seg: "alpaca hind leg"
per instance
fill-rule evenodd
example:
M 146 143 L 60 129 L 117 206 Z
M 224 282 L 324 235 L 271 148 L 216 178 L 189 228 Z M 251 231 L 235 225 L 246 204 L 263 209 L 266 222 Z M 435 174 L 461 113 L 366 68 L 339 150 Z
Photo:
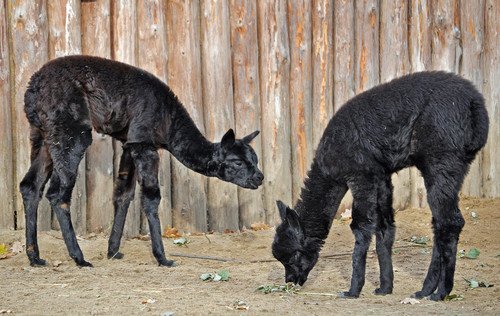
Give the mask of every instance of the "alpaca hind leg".
M 53 142 L 49 149 L 52 159 L 54 167 L 49 189 L 48 188 L 47 197 L 51 204 L 52 209 L 56 215 L 59 222 L 64 240 L 71 258 L 75 261 L 78 266 L 92 266 L 90 263 L 84 260 L 83 254 L 78 244 L 71 220 L 70 208 L 72 191 L 75 184 L 78 170 L 78 166 L 84 154 L 86 149 L 91 143 L 92 139 L 90 130 L 85 128 L 78 130 L 76 126 L 69 129 L 63 129 L 65 132 L 60 131 L 53 136 Z
M 118 176 L 115 183 L 114 194 L 113 200 L 115 209 L 113 226 L 111 232 L 108 244 L 108 258 L 119 259 L 123 258 L 123 254 L 119 252 L 120 243 L 122 236 L 126 217 L 129 206 L 134 197 L 136 182 L 135 168 L 131 154 L 129 149 L 125 148 L 121 156 Z
M 442 157 L 433 164 L 429 164 L 423 171 L 426 187 L 428 194 L 428 200 L 432 213 L 432 220 L 434 235 L 433 253 L 429 269 L 421 291 L 415 293 L 415 297 L 423 297 L 428 296 L 433 300 L 442 300 L 450 293 L 453 288 L 453 284 L 456 261 L 457 246 L 460 233 L 465 223 L 464 219 L 458 206 L 458 195 L 467 170 L 467 164 L 458 158 L 453 157 Z
M 26 232 L 26 250 L 31 266 L 42 266 L 46 264 L 45 260 L 40 258 L 37 237 L 37 211 L 39 202 L 41 199 L 45 185 L 52 171 L 52 161 L 50 157 L 46 146 L 42 145 L 43 141 L 41 138 L 38 142 L 34 142 L 32 148 L 32 159 L 30 168 L 24 177 L 20 184 L 20 190 L 22 194 L 23 201 L 25 212 Z
M 353 270 L 352 274 L 351 285 L 349 291 L 340 293 L 340 297 L 347 298 L 358 298 L 365 281 L 366 259 L 368 250 L 372 236 L 375 231 L 375 222 L 377 203 L 377 191 L 375 183 L 372 178 L 363 178 L 349 184 L 352 191 L 354 200 L 353 205 L 351 229 L 355 237 L 355 244 L 352 257 L 352 266 Z
M 162 232 L 158 214 L 158 208 L 161 198 L 158 180 L 158 173 L 159 155 L 155 148 L 149 146 L 138 144 L 131 144 L 131 153 L 135 166 L 137 170 L 137 174 L 141 188 L 141 207 L 147 218 L 150 230 L 153 254 L 160 266 L 174 266 L 174 261 L 166 259 L 164 249 L 162 238 Z
M 378 221 L 376 231 L 376 249 L 380 270 L 380 287 L 375 290 L 374 294 L 380 295 L 391 294 L 393 289 L 393 285 L 394 275 L 392 261 L 392 248 L 395 237 L 394 212 L 392 205 L 392 191 L 393 189 L 390 176 L 384 181 L 380 181 L 378 188 L 378 199 L 377 216 Z

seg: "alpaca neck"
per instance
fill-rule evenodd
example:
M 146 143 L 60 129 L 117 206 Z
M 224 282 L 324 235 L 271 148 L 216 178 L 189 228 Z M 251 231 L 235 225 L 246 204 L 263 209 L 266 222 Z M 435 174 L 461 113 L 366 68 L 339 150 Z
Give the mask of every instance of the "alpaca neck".
M 164 141 L 162 141 L 164 148 L 171 152 L 173 156 L 189 169 L 207 176 L 214 176 L 214 169 L 208 167 L 213 160 L 217 145 L 207 140 L 200 131 L 180 102 L 176 100 L 177 104 L 172 110 L 169 115 L 170 117 L 163 121 L 170 122 L 165 128 L 163 135 Z
M 301 224 L 304 229 L 306 237 L 310 237 L 319 238 L 323 240 L 327 238 L 333 219 L 337 211 L 341 201 L 347 190 L 347 184 L 338 182 L 331 179 L 326 179 L 314 162 L 312 167 L 308 174 L 308 178 L 306 179 L 304 188 L 302 189 L 301 196 L 295 207 L 299 214 Z

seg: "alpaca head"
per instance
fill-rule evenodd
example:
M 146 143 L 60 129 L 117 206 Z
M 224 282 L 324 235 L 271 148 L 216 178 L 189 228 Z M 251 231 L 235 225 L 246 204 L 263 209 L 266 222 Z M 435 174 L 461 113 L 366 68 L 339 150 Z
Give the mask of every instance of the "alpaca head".
M 272 252 L 274 257 L 283 264 L 285 271 L 285 278 L 286 282 L 292 282 L 302 286 L 307 279 L 309 273 L 317 262 L 322 242 L 319 238 L 306 237 L 304 230 L 300 222 L 298 213 L 294 210 L 288 207 L 282 201 L 277 201 L 277 204 L 282 222 L 276 229 L 275 237 L 272 246 Z
M 259 130 L 254 132 L 241 139 L 235 139 L 234 131 L 231 128 L 222 138 L 221 142 L 216 145 L 216 149 L 212 160 L 209 165 L 209 169 L 213 175 L 222 180 L 233 183 L 244 188 L 256 189 L 262 184 L 264 177 L 258 166 L 258 159 L 256 154 L 249 143 L 259 134 Z

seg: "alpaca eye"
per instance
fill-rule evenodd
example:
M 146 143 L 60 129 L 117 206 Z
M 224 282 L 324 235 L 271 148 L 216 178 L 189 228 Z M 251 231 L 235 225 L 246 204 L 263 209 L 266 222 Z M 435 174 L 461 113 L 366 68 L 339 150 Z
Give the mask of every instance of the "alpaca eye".
M 243 162 L 241 161 L 235 161 L 235 165 L 239 167 L 241 167 L 243 164 Z

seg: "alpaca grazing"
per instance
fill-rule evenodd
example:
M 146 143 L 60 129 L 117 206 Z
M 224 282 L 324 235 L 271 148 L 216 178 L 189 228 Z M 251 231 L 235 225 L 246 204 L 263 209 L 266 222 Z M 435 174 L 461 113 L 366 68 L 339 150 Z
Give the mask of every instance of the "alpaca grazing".
M 158 181 L 159 149 L 167 149 L 184 165 L 201 174 L 231 182 L 245 188 L 256 189 L 262 182 L 264 177 L 257 165 L 257 156 L 249 144 L 259 132 L 255 132 L 241 139 L 236 139 L 233 131 L 229 130 L 223 137 L 220 143 L 211 143 L 200 132 L 181 103 L 167 86 L 151 74 L 140 69 L 118 62 L 90 56 L 68 56 L 50 61 L 33 75 L 25 95 L 25 111 L 31 128 L 31 166 L 20 184 L 26 216 L 26 249 L 31 265 L 45 265 L 45 261 L 40 259 L 37 241 L 37 208 L 46 183 L 50 177 L 50 185 L 46 195 L 59 222 L 64 239 L 70 255 L 79 266 L 92 266 L 84 258 L 77 241 L 70 217 L 70 202 L 79 164 L 87 148 L 92 142 L 91 130 L 112 136 L 123 143 L 123 150 L 114 189 L 114 221 L 108 245 L 108 258 L 122 258 L 122 254 L 118 252 L 129 205 L 134 196 L 136 180 L 141 186 L 141 207 L 147 217 L 151 236 L 153 253 L 160 266 L 171 266 L 174 262 L 165 258 L 158 212 L 160 193 Z
M 282 223 L 277 227 L 272 249 L 274 257 L 284 265 L 286 281 L 301 285 L 306 281 L 309 273 L 318 260 L 320 250 L 328 234 L 341 200 L 349 187 L 353 195 L 352 222 L 350 226 L 355 238 L 355 243 L 352 258 L 352 277 L 349 291 L 341 293 L 340 297 L 355 298 L 359 296 L 365 281 L 366 258 L 372 235 L 376 235 L 376 249 L 380 270 L 380 285 L 374 292 L 381 295 L 393 293 L 392 248 L 395 236 L 394 213 L 392 206 L 392 191 L 391 174 L 409 166 L 416 166 L 423 176 L 432 213 L 434 241 L 430 266 L 421 291 L 414 293 L 416 298 L 428 297 L 433 300 L 441 300 L 452 291 L 453 286 L 458 238 L 465 222 L 458 207 L 459 191 L 469 166 L 476 154 L 485 144 L 488 132 L 488 118 L 483 98 L 471 83 L 454 74 L 439 72 L 421 72 L 399 78 L 360 94 L 349 101 L 334 115 L 324 132 L 300 197 L 294 209 L 289 208 L 281 202 L 277 202 Z

